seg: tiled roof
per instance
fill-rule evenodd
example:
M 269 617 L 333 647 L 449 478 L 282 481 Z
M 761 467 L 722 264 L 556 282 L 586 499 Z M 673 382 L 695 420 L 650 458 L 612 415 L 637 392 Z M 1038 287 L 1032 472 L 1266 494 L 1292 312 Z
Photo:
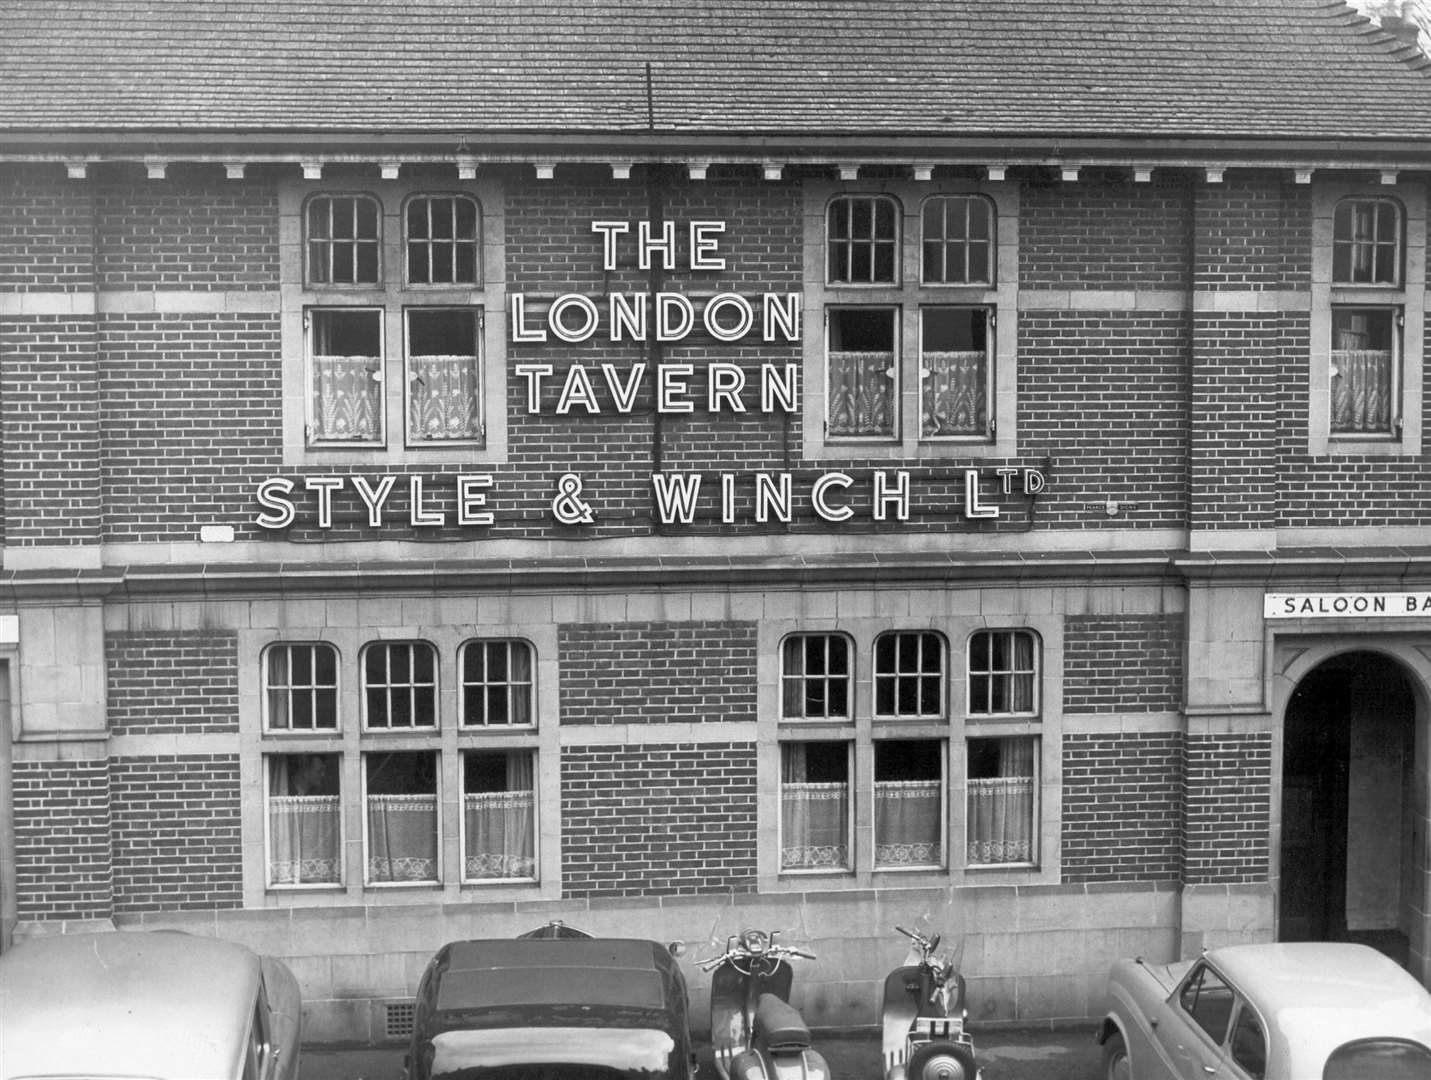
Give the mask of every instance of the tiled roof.
M 784 142 L 803 136 L 1082 137 L 1423 140 L 1431 137 L 1431 76 L 1426 59 L 1336 0 L 513 0 L 3 0 L 0 4 L 0 133 L 138 132 L 299 134 L 356 133 L 576 136 L 767 137 Z

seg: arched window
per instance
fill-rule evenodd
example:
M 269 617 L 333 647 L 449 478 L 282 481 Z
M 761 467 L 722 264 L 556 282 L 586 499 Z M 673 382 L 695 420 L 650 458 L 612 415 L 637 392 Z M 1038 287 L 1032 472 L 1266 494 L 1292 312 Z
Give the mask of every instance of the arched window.
M 969 284 L 992 285 L 995 277 L 995 251 L 994 212 L 992 202 L 983 196 L 952 195 L 932 197 L 924 201 L 922 213 L 922 277 L 925 284 Z
M 828 278 L 830 283 L 851 284 L 893 284 L 897 282 L 898 261 L 898 206 L 894 199 L 887 196 L 850 195 L 834 198 L 828 206 L 827 219 Z
M 1337 203 L 1334 216 L 1332 275 L 1334 284 L 1400 284 L 1402 272 L 1402 219 L 1400 207 L 1394 200 L 1378 198 L 1346 198 Z
M 369 195 L 323 195 L 315 195 L 308 201 L 305 218 L 305 230 L 308 283 L 314 286 L 350 285 L 377 285 L 380 280 L 381 217 L 377 200 Z

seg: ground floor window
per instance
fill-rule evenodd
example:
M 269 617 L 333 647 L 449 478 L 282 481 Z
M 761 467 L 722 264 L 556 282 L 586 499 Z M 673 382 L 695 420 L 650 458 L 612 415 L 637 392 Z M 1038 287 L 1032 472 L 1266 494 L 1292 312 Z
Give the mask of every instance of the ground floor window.
M 967 741 L 967 865 L 1033 864 L 1037 858 L 1037 739 L 1030 736 L 972 738 Z
M 531 880 L 536 878 L 535 753 L 529 750 L 475 751 L 463 754 L 463 821 L 464 881 Z
M 846 871 L 850 869 L 850 744 L 842 741 L 785 742 L 781 747 L 781 870 Z
M 339 885 L 342 881 L 342 815 L 339 785 L 340 757 L 336 754 L 274 754 L 266 757 L 267 861 L 267 885 L 276 886 Z
M 365 753 L 364 758 L 365 801 L 365 853 L 366 879 L 369 884 L 429 883 L 440 882 L 437 754 L 424 752 Z
M 874 743 L 874 792 L 875 868 L 939 868 L 945 864 L 944 843 L 945 800 L 944 795 L 944 769 L 945 743 L 940 740 L 887 739 Z

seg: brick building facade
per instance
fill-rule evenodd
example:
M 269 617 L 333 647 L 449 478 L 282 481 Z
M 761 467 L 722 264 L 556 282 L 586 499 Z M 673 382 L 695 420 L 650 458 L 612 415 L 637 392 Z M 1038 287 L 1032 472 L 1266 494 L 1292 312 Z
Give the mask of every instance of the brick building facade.
M 746 13 L 737 5 L 531 5 L 530 24 L 436 26 L 442 4 L 223 5 L 228 53 L 181 6 L 11 5 L 0 82 L 0 451 L 3 455 L 0 666 L 9 721 L 0 727 L 0 916 L 10 936 L 97 927 L 177 927 L 233 938 L 285 957 L 300 976 L 315 1041 L 397 1036 L 421 966 L 448 939 L 512 934 L 553 918 L 594 930 L 710 944 L 748 924 L 784 929 L 818 954 L 798 982 L 812 1024 L 873 1023 L 879 980 L 903 955 L 893 925 L 918 921 L 964 940 L 972 1017 L 985 1021 L 1088 1016 L 1113 958 L 1187 954 L 1212 943 L 1297 937 L 1372 939 L 1429 979 L 1431 705 L 1431 469 L 1422 446 L 1431 81 L 1419 52 L 1337 4 L 977 5 L 879 5 L 891 28 L 929 40 L 816 42 L 811 26 L 874 14 L 809 0 Z M 775 73 L 729 45 L 682 51 L 710 28 L 782 36 L 790 63 Z M 383 30 L 382 78 L 351 47 L 367 19 Z M 1008 93 L 984 90 L 956 55 L 991 57 Z M 575 19 L 588 33 L 565 53 L 557 28 Z M 1108 74 L 1110 40 L 1140 64 Z M 830 49 L 850 76 L 821 84 Z M 309 79 L 315 55 L 333 61 L 331 81 Z M 513 76 L 503 50 L 538 59 Z

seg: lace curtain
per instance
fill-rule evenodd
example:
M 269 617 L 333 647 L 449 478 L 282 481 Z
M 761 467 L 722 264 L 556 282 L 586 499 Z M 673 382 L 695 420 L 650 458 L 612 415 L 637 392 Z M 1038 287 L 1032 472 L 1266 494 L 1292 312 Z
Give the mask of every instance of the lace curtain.
M 275 885 L 338 884 L 341 879 L 341 807 L 335 777 L 326 777 L 327 764 L 320 755 L 276 756 L 269 759 L 268 835 L 269 839 L 269 883 Z
M 942 816 L 941 781 L 937 780 L 876 781 L 874 787 L 875 837 L 875 862 L 877 866 L 939 866 L 942 861 L 940 837 Z
M 472 355 L 413 356 L 410 360 L 410 409 L 409 422 L 411 439 L 424 441 L 477 439 L 482 434 L 478 411 L 477 361 Z
M 435 794 L 368 794 L 368 881 L 376 882 L 437 881 L 437 800 Z
M 1333 349 L 1331 356 L 1331 430 L 1335 432 L 1386 432 L 1390 430 L 1390 414 L 1392 382 L 1392 354 L 1390 350 L 1356 349 Z
M 986 356 L 982 350 L 960 350 L 956 351 L 930 351 L 923 354 L 924 375 L 923 394 L 924 400 L 923 435 L 930 436 L 984 435 L 988 432 L 985 370 Z
M 1035 851 L 1034 828 L 1035 783 L 1034 778 L 1034 740 L 1027 738 L 1007 738 L 996 740 L 999 745 L 999 775 L 991 778 L 971 778 L 968 782 L 967 830 L 968 842 L 967 860 L 969 864 L 1025 863 L 1033 861 Z
M 893 372 L 894 354 L 890 351 L 831 351 L 829 355 L 829 396 L 828 425 L 830 434 L 838 436 L 867 435 L 891 435 L 893 431 Z
M 314 382 L 314 438 L 320 440 L 370 441 L 378 439 L 382 389 L 379 358 L 367 356 L 347 356 L 315 355 L 312 360 Z
M 508 791 L 470 793 L 464 794 L 465 835 L 466 839 L 465 874 L 468 880 L 531 878 L 536 877 L 533 763 L 529 754 L 508 754 Z
M 848 835 L 849 805 L 848 783 L 842 780 L 814 782 L 807 781 L 806 747 L 802 744 L 787 744 L 782 751 L 781 813 L 782 817 L 781 869 L 844 869 L 849 867 Z

